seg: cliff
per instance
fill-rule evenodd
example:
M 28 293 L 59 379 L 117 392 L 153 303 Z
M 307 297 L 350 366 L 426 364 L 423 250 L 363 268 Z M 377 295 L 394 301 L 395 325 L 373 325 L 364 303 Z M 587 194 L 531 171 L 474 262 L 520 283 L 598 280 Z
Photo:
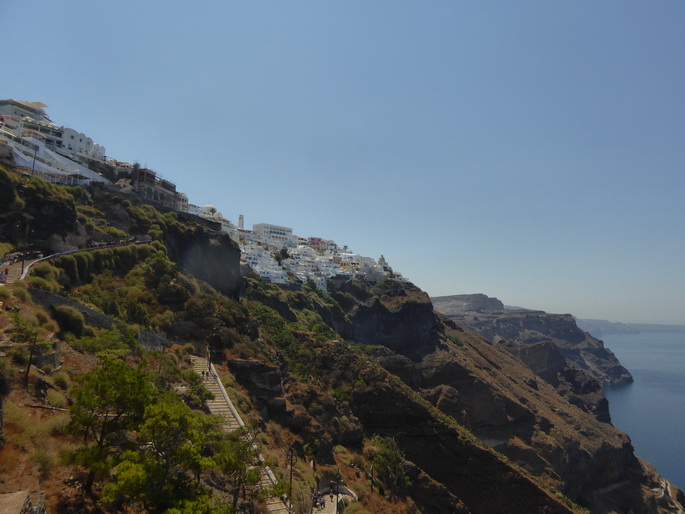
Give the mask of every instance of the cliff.
M 434 304 L 440 305 L 440 312 L 447 313 L 482 312 L 495 311 L 503 311 L 505 307 L 503 303 L 498 299 L 481 293 L 475 294 L 453 295 L 450 296 L 434 297 L 432 299 Z
M 243 282 L 240 272 L 240 248 L 228 235 L 201 228 L 188 232 L 171 231 L 165 235 L 164 242 L 168 250 L 170 259 L 178 263 L 193 276 L 205 281 L 220 292 L 231 297 L 237 298 L 243 286 Z
M 95 185 L 90 189 L 61 187 L 39 180 L 30 180 L 17 174 L 0 171 L 0 233 L 2 240 L 22 247 L 30 247 L 46 254 L 90 246 L 97 243 L 113 243 L 131 236 L 163 241 L 170 258 L 186 269 L 191 274 L 207 282 L 222 293 L 236 298 L 244 285 L 239 269 L 240 251 L 238 245 L 225 234 L 201 224 L 184 220 L 176 212 L 162 212 L 142 202 L 138 196 Z
M 659 508 L 677 512 L 678 505 L 671 492 L 671 486 L 635 457 L 628 437 L 609 424 L 606 403 L 596 380 L 568 366 L 559 348 L 549 341 L 534 344 L 493 344 L 434 312 L 428 295 L 411 284 L 396 282 L 374 285 L 350 281 L 332 289 L 329 297 L 294 291 L 265 295 L 264 291 L 248 290 L 277 311 L 296 318 L 295 304 L 314 309 L 344 337 L 362 343 L 373 360 L 494 449 L 545 481 L 556 486 L 573 500 L 595 512 L 624 512 L 641 505 L 641 512 L 657 512 Z M 468 450 L 451 447 L 440 430 L 426 431 L 431 422 L 407 411 L 406 402 L 381 389 L 377 386 L 363 396 L 357 391 L 358 407 L 353 412 L 366 429 L 395 435 L 409 458 L 433 478 L 465 500 L 475 482 L 468 481 L 467 491 L 462 489 L 461 460 L 455 456 Z M 657 507 L 656 497 L 662 497 L 663 506 Z M 470 509 L 474 504 L 464 501 Z
M 496 344 L 435 311 L 428 295 L 412 284 L 391 280 L 377 285 L 353 280 L 331 285 L 329 294 L 307 285 L 274 286 L 257 278 L 240 276 L 238 247 L 219 232 L 106 190 L 60 189 L 63 205 L 74 209 L 76 220 L 55 225 L 64 241 L 76 233 L 92 242 L 144 234 L 152 240 L 144 253 L 132 250 L 138 246 L 84 252 L 41 266 L 30 282 L 53 292 L 36 294 L 36 305 L 20 286 L 10 296 L 24 316 L 42 325 L 45 334 L 55 335 L 55 321 L 37 304 L 60 304 L 59 293 L 123 321 L 132 335 L 142 327 L 164 331 L 175 347 L 149 356 L 156 377 L 170 366 L 169 377 L 183 375 L 183 348 L 202 353 L 208 348 L 223 376 L 226 388 L 256 434 L 255 440 L 267 447 L 281 477 L 288 476 L 282 449 L 288 446 L 303 463 L 295 477 L 308 497 L 310 488 L 325 476 L 340 476 L 360 493 L 361 503 L 368 512 L 565 513 L 579 511 L 566 497 L 595 512 L 680 512 L 684 495 L 634 456 L 629 438 L 605 421 L 596 381 L 569 365 L 558 340 L 568 335 L 570 347 L 587 347 L 565 319 L 535 318 L 510 320 L 502 332 L 537 334 L 538 341 L 500 338 Z M 63 327 L 64 370 L 75 377 L 90 368 L 73 364 L 96 359 L 88 350 L 111 343 L 111 334 L 99 339 L 98 313 L 79 308 L 73 318 L 83 318 L 83 338 Z M 403 469 L 412 482 L 386 490 L 379 486 L 372 439 L 378 434 L 397 443 Z M 30 477 L 15 477 L 15 482 L 52 484 L 51 505 L 68 503 L 73 477 L 58 467 L 42 478 L 35 463 L 26 464 Z M 464 303 L 480 311 L 472 317 L 489 316 L 501 303 L 480 296 Z M 28 459 L 16 442 L 27 424 L 13 423 L 8 446 L 17 459 Z M 12 212 L 20 212 L 28 201 L 21 188 L 14 189 Z M 32 392 L 15 386 L 16 405 L 23 404 Z M 113 469 L 103 469 L 101 486 L 114 479 Z M 12 331 L 12 321 L 6 315 L 0 321 Z M 57 455 L 47 444 L 41 444 L 40 451 Z M 133 360 L 141 348 L 127 356 Z
M 467 302 L 460 302 L 467 308 L 459 308 L 459 304 L 454 302 L 453 297 L 437 297 L 432 299 L 435 309 L 461 325 L 472 329 L 493 343 L 509 342 L 530 345 L 542 342 L 550 342 L 557 346 L 566 360 L 577 369 L 584 371 L 601 383 L 617 384 L 631 382 L 633 378 L 609 349 L 605 348 L 603 342 L 578 328 L 575 319 L 570 314 L 551 314 L 541 311 L 532 311 L 523 309 L 511 310 L 502 310 L 498 309 L 476 311 L 470 310 Z M 464 294 L 456 297 L 463 298 Z
M 596 319 L 576 319 L 577 323 L 580 328 L 599 338 L 603 335 L 618 334 L 655 333 L 681 333 L 685 332 L 685 325 L 659 324 L 635 323 L 629 323 L 611 322 L 606 320 Z

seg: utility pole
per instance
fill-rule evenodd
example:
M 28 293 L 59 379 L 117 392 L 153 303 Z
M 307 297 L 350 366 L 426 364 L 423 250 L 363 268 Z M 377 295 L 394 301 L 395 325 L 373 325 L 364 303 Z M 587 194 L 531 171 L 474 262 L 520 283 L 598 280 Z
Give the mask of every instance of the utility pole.
M 339 474 L 338 476 L 338 480 L 336 484 L 336 498 L 335 509 L 335 513 L 338 514 L 338 510 L 339 494 L 339 487 L 341 478 Z
M 26 387 L 28 388 L 30 368 L 32 364 L 32 360 L 35 346 L 37 342 L 37 331 L 35 331 L 34 334 L 34 338 L 32 343 L 30 347 L 30 351 L 28 363 L 25 375 L 25 379 Z
M 290 509 L 292 512 L 292 486 L 293 476 L 294 454 L 294 448 L 295 447 L 291 446 L 289 451 L 290 453 L 290 466 L 289 487 L 289 491 L 288 500 L 290 505 Z

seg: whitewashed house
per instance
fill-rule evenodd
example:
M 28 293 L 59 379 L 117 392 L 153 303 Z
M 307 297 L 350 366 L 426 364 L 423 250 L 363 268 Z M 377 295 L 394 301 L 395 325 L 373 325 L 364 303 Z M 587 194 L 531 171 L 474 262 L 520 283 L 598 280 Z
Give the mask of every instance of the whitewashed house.
M 295 247 L 299 242 L 299 238 L 293 235 L 292 228 L 269 224 L 261 223 L 253 225 L 253 232 L 256 240 L 266 245 L 270 248 L 277 250 L 286 247 Z
M 96 144 L 84 134 L 54 124 L 44 110 L 47 106 L 39 102 L 30 102 L 0 99 L 0 141 L 12 149 L 14 160 L 18 166 L 30 169 L 32 174 L 55 183 L 84 185 L 92 181 L 107 183 L 110 182 L 88 167 L 82 158 L 87 158 L 105 161 L 105 148 Z

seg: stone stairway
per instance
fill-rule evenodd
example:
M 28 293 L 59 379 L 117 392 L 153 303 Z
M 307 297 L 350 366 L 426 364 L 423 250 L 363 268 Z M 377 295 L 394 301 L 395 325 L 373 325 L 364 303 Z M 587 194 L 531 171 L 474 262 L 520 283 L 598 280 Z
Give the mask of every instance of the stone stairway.
M 208 370 L 207 359 L 202 357 L 192 356 L 192 362 L 193 370 L 203 377 L 203 383 L 208 390 L 214 395 L 214 399 L 207 401 L 207 406 L 212 414 L 220 416 L 224 421 L 222 425 L 225 430 L 230 432 L 244 426 L 244 425 L 237 412 L 224 395 L 219 384 L 217 376 L 212 371 Z M 269 498 L 266 503 L 268 513 L 287 514 L 289 510 L 283 501 L 277 498 Z M 274 484 L 267 468 L 264 465 L 261 469 L 259 486 L 263 488 L 271 488 Z
M 9 284 L 16 281 L 20 279 L 22 271 L 22 262 L 21 261 L 11 264 L 3 264 L 2 267 L 3 272 L 8 266 L 9 270 L 9 275 L 7 279 L 6 283 Z M 24 267 L 27 267 L 29 265 L 29 261 L 24 262 Z
M 230 432 L 241 427 L 241 423 L 239 422 L 235 412 L 229 406 L 225 400 L 217 380 L 208 370 L 206 359 L 193 356 L 192 360 L 193 366 L 193 370 L 198 374 L 203 376 L 203 384 L 214 396 L 214 400 L 207 400 L 207 406 L 212 414 L 220 416 L 224 422 L 222 425 L 224 429 Z

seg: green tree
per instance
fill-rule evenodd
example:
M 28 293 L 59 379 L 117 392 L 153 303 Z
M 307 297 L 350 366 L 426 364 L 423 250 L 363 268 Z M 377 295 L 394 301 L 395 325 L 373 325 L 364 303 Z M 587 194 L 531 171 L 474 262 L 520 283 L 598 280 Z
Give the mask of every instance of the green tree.
M 129 327 L 128 326 L 110 330 L 102 330 L 96 335 L 92 337 L 83 337 L 73 343 L 76 348 L 82 351 L 87 351 L 93 353 L 108 351 L 112 355 L 116 354 L 120 355 L 124 355 L 131 350 L 135 350 L 137 346 L 137 336 L 135 332 L 131 333 Z
M 261 467 L 255 465 L 257 461 L 257 452 L 243 428 L 230 433 L 219 449 L 215 457 L 218 466 L 221 471 L 231 483 L 233 487 L 233 497 L 232 506 L 234 511 L 236 510 L 241 491 L 249 490 L 254 491 L 260 480 Z
M 406 474 L 406 468 L 405 459 L 395 440 L 390 437 L 384 437 L 377 434 L 373 436 L 371 443 L 375 448 L 375 452 L 372 461 L 374 472 L 379 481 L 388 490 L 395 493 L 411 484 Z
M 202 380 L 202 377 L 193 371 L 189 371 L 181 373 L 186 385 L 186 391 L 185 398 L 191 408 L 202 409 L 206 401 L 214 399 L 214 394 L 206 388 Z
M 83 487 L 90 492 L 95 476 L 102 476 L 111 468 L 112 458 L 130 445 L 129 431 L 137 429 L 144 418 L 145 408 L 153 401 L 156 392 L 147 374 L 139 369 L 133 369 L 123 360 L 110 353 L 104 353 L 99 356 L 100 363 L 98 367 L 80 377 L 77 384 L 72 390 L 73 403 L 70 409 L 70 419 L 67 427 L 68 431 L 82 439 L 82 446 L 67 455 L 67 462 L 84 466 L 89 472 Z
M 213 453 L 212 448 L 217 448 L 222 437 L 219 430 L 219 422 L 216 418 L 193 412 L 175 395 L 167 394 L 160 397 L 158 401 L 146 408 L 143 422 L 140 427 L 137 439 L 138 447 L 136 451 L 128 451 L 122 455 L 120 463 L 116 467 L 114 481 L 106 485 L 103 492 L 103 501 L 117 504 L 125 504 L 132 507 L 140 506 L 147 511 L 165 511 L 171 508 L 177 508 L 185 502 L 197 502 L 208 493 L 200 486 L 200 479 L 204 471 L 215 466 L 214 460 L 206 455 Z

